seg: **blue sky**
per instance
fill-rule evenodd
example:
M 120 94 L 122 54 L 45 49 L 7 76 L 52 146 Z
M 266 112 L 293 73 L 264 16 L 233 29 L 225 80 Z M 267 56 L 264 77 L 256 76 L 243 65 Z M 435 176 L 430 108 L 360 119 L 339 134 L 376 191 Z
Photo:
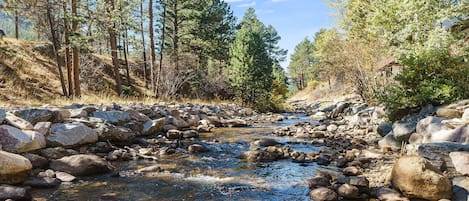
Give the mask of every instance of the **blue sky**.
M 271 24 L 275 27 L 282 39 L 279 44 L 282 48 L 287 49 L 289 55 L 293 53 L 294 47 L 306 37 L 312 38 L 313 34 L 323 28 L 331 28 L 336 22 L 332 15 L 334 10 L 329 8 L 323 0 L 225 0 L 231 7 L 238 19 L 241 19 L 245 12 L 249 7 L 253 7 L 256 11 L 257 16 L 263 23 L 267 25 Z M 282 65 L 284 67 L 288 66 L 289 61 L 285 61 Z

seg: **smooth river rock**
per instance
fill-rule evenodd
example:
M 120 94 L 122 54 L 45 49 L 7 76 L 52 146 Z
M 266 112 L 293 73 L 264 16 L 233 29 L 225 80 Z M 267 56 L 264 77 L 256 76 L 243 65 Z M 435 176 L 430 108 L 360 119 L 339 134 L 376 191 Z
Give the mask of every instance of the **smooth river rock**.
M 28 179 L 31 173 L 32 165 L 30 161 L 26 158 L 20 155 L 15 154 L 3 151 L 0 151 L 0 183 L 9 184 L 15 184 L 20 183 Z
M 33 130 L 34 126 L 29 122 L 8 112 L 7 111 L 5 119 L 7 123 L 13 126 L 22 130 Z
M 82 123 L 73 122 L 75 123 L 54 124 L 51 129 L 51 134 L 47 138 L 47 142 L 48 146 L 56 146 L 71 147 L 83 144 L 98 142 L 98 133 L 94 130 L 87 126 Z
M 40 149 L 46 147 L 45 137 L 41 134 L 35 131 L 23 131 L 11 126 L 7 125 L 0 125 L 0 145 L 3 150 L 16 153 L 21 153 Z
M 426 200 L 436 201 L 442 199 L 451 199 L 452 195 L 452 184 L 448 177 L 444 175 L 427 160 L 424 158 L 416 156 L 404 156 L 396 161 L 392 170 L 391 178 L 393 186 L 401 191 L 406 197 L 413 198 L 428 199 Z
M 332 190 L 328 188 L 322 187 L 312 190 L 309 194 L 310 196 L 314 201 L 334 201 L 338 200 L 338 196 L 337 193 Z
M 97 156 L 93 155 L 88 155 L 81 154 L 77 155 L 69 156 L 56 160 L 53 160 L 50 165 L 52 170 L 65 172 L 71 174 L 75 176 L 88 176 L 108 172 L 112 170 L 112 166 L 108 162 L 101 158 Z
M 7 185 L 0 185 L 0 200 L 6 200 L 23 201 L 31 201 L 32 199 L 32 197 L 29 191 L 25 188 Z

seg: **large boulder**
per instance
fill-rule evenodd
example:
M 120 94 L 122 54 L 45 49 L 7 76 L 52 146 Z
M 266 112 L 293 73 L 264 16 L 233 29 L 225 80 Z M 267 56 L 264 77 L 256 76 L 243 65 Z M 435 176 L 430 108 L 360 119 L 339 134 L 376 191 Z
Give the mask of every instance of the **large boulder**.
M 39 122 L 43 122 L 48 121 L 53 117 L 53 115 L 52 111 L 45 109 L 38 109 L 32 108 L 34 109 L 29 109 L 19 110 L 14 112 L 14 115 L 28 121 L 29 122 L 33 125 Z
M 439 143 L 427 143 L 410 146 L 406 147 L 408 154 L 414 154 L 432 160 L 444 160 L 448 168 L 449 167 L 454 167 L 452 163 L 452 161 L 449 155 L 452 152 L 460 151 L 464 151 L 468 152 L 469 150 L 469 145 L 467 144 L 463 144 L 451 142 L 443 142 Z
M 0 183 L 7 184 L 15 184 L 23 182 L 28 179 L 31 173 L 32 165 L 30 161 L 26 158 L 20 155 L 9 153 L 4 151 L 0 151 Z
M 85 125 L 81 123 L 74 122 L 75 123 L 54 124 L 51 129 L 51 134 L 47 138 L 47 142 L 48 146 L 58 146 L 71 147 L 83 144 L 98 142 L 98 135 L 96 131 Z
M 29 122 L 19 117 L 15 116 L 15 115 L 10 113 L 6 113 L 6 115 L 5 119 L 7 122 L 9 124 L 13 126 L 22 130 L 33 130 L 33 125 Z
M 0 145 L 2 149 L 10 152 L 19 153 L 31 151 L 39 149 L 46 147 L 45 137 L 41 134 L 35 131 L 22 131 L 14 127 L 6 125 L 0 125 Z
M 156 133 L 157 132 L 162 132 L 164 131 L 164 127 L 166 123 L 166 122 L 165 118 L 159 118 L 159 119 L 147 121 L 143 126 L 142 135 L 151 135 Z
M 97 111 L 93 112 L 92 116 L 94 117 L 103 119 L 105 122 L 117 125 L 122 125 L 126 122 L 130 121 L 131 119 L 130 114 L 129 112 L 113 110 L 114 111 Z
M 132 142 L 135 137 L 135 133 L 130 130 L 130 129 L 125 127 L 115 126 L 111 124 L 100 123 L 99 125 L 98 123 L 98 128 L 95 130 L 98 132 L 99 140 L 102 141 L 106 141 L 108 140 L 112 142 L 121 142 L 125 143 Z
M 466 110 L 465 108 L 463 115 L 462 116 L 462 120 L 464 120 L 469 121 L 469 108 L 467 108 Z
M 410 122 L 397 122 L 393 124 L 392 128 L 392 132 L 396 140 L 397 140 L 400 142 L 404 141 L 408 141 L 412 133 L 416 131 L 416 127 L 417 123 L 416 121 L 412 121 Z
M 29 191 L 25 188 L 7 185 L 0 185 L 0 200 L 5 200 L 24 201 L 31 201 L 32 199 L 32 197 Z
M 112 170 L 112 166 L 108 162 L 101 158 L 97 156 L 93 155 L 88 155 L 81 154 L 77 155 L 69 156 L 56 160 L 53 160 L 50 165 L 52 170 L 65 172 L 71 174 L 75 176 L 86 176 L 98 174 L 102 173 L 106 173 Z
M 456 170 L 457 171 L 462 174 L 465 175 L 469 175 L 469 152 L 451 152 L 449 155 Z
M 394 165 L 392 171 L 391 178 L 393 186 L 401 191 L 405 195 L 410 198 L 417 198 L 435 201 L 442 199 L 451 199 L 452 195 L 452 184 L 448 177 L 444 175 L 427 160 L 424 158 L 416 156 L 406 156 L 397 160 Z
M 167 123 L 168 123 L 174 126 L 179 129 L 186 128 L 188 128 L 190 126 L 189 123 L 188 123 L 183 119 L 179 117 L 168 116 L 166 119 Z

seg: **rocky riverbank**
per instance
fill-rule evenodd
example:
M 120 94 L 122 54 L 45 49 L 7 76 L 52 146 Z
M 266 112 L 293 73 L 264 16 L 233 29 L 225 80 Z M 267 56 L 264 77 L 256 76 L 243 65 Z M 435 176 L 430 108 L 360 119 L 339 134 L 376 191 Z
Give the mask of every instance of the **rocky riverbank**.
M 310 195 L 314 200 L 341 200 L 374 198 L 380 200 L 449 200 L 464 201 L 469 200 L 469 179 L 468 175 L 469 165 L 469 100 L 464 100 L 450 105 L 438 107 L 428 106 L 422 109 L 420 113 L 408 116 L 397 122 L 387 122 L 384 116 L 384 107 L 369 107 L 363 103 L 350 99 L 345 101 L 296 106 L 300 111 L 309 113 L 316 123 L 304 123 L 279 129 L 274 134 L 292 136 L 300 138 L 311 138 L 314 143 L 327 147 L 317 154 L 322 158 L 327 158 L 335 166 L 341 169 L 342 173 L 332 176 L 327 173 L 319 174 L 309 180 L 311 190 Z
M 32 200 L 27 188 L 50 188 L 76 181 L 76 177 L 87 176 L 113 171 L 113 167 L 110 162 L 120 160 L 136 160 L 140 159 L 155 160 L 159 157 L 179 153 L 187 153 L 194 154 L 207 151 L 203 144 L 196 143 L 200 132 L 208 132 L 215 127 L 247 127 L 247 121 L 242 119 L 249 117 L 251 121 L 255 113 L 252 109 L 229 105 L 218 106 L 212 105 L 172 104 L 164 104 L 146 105 L 142 104 L 120 105 L 114 104 L 102 106 L 76 104 L 64 107 L 54 107 L 46 106 L 39 108 L 4 108 L 0 110 L 0 200 L 10 199 L 17 200 Z M 276 115 L 269 115 L 257 118 L 259 122 L 268 121 Z M 181 141 L 189 142 L 182 145 Z M 20 187 L 10 186 L 19 185 Z
M 386 121 L 384 107 L 370 107 L 354 98 L 341 101 L 307 105 L 295 105 L 297 111 L 309 114 L 309 120 L 278 128 L 268 137 L 247 142 L 250 149 L 238 155 L 241 160 L 255 163 L 268 164 L 273 161 L 284 160 L 299 164 L 316 164 L 331 170 L 303 176 L 310 189 L 309 196 L 314 200 L 411 200 L 415 199 L 438 200 L 468 200 L 469 184 L 469 101 L 463 101 L 448 106 L 436 107 L 428 106 L 419 113 L 394 123 Z M 260 114 L 250 109 L 233 105 L 166 104 L 162 103 L 151 105 L 140 104 L 118 105 L 82 105 L 76 104 L 64 107 L 16 108 L 0 108 L 0 199 L 31 200 L 29 189 L 49 188 L 76 183 L 81 177 L 111 172 L 118 177 L 125 173 L 116 171 L 112 163 L 118 161 L 145 160 L 156 160 L 181 155 L 196 155 L 214 150 L 210 146 L 220 142 L 216 139 L 209 142 L 198 140 L 200 134 L 218 127 L 242 127 L 269 124 L 298 117 L 278 114 Z M 280 143 L 276 138 L 300 139 L 305 146 L 316 147 L 318 151 L 303 152 L 292 148 L 288 143 Z M 168 171 L 159 166 L 141 167 L 132 174 L 163 173 Z

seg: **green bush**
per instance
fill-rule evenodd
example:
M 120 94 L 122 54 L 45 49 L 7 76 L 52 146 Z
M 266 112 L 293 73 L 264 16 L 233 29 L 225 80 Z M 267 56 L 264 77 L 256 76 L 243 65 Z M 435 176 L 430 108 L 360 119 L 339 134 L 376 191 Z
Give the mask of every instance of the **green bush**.
M 411 111 L 410 108 L 418 108 L 428 104 L 437 105 L 445 104 L 454 101 L 469 98 L 469 65 L 464 61 L 462 56 L 452 56 L 450 50 L 438 50 L 428 51 L 418 55 L 410 55 L 404 58 L 400 59 L 400 64 L 404 66 L 403 71 L 399 74 L 395 78 L 398 83 L 388 86 L 378 95 L 378 99 L 387 106 L 389 113 L 389 118 L 394 121 L 404 115 L 403 111 Z

